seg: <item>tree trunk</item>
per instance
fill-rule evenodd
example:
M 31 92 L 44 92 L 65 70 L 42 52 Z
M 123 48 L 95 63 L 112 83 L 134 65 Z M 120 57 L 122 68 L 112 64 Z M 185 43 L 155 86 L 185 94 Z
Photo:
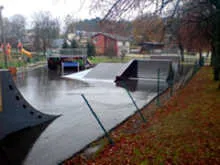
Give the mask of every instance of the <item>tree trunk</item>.
M 207 59 L 209 56 L 209 52 L 210 54 L 209 50 L 206 55 Z
M 213 42 L 211 44 L 211 50 L 212 48 L 211 53 L 211 66 L 214 66 L 215 52 L 216 54 L 215 47 L 215 46 Z
M 43 47 L 43 54 L 45 57 L 46 53 L 46 42 L 44 40 Z
M 184 49 L 182 44 L 180 43 L 178 44 L 180 51 L 181 61 L 184 62 Z
M 216 14 L 216 26 L 214 27 L 216 27 L 215 31 L 216 29 L 215 35 L 216 33 L 214 42 L 215 46 L 215 55 L 213 61 L 214 59 L 213 63 L 214 65 L 213 69 L 214 67 L 214 80 L 216 81 L 220 80 L 220 1 L 217 1 L 216 8 L 217 13 Z
M 203 50 L 199 50 L 199 65 L 200 67 L 203 66 L 202 51 Z

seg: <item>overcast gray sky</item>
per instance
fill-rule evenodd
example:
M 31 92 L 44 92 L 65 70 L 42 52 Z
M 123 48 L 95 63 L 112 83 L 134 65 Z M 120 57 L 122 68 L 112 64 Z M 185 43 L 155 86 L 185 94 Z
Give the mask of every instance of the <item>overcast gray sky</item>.
M 92 13 L 88 12 L 90 11 L 89 7 L 90 3 L 93 0 L 0 0 L 0 5 L 4 5 L 3 16 L 5 17 L 9 17 L 15 14 L 21 14 L 27 18 L 30 19 L 34 12 L 43 11 L 50 11 L 52 15 L 61 19 L 62 20 L 63 19 L 65 15 L 70 14 L 74 16 L 74 18 L 78 19 L 93 18 L 99 15 Z

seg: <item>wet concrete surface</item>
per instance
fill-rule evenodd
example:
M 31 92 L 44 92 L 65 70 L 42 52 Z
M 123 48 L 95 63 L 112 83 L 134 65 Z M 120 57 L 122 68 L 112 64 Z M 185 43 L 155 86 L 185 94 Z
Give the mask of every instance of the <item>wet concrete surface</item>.
M 38 126 L 33 129 L 26 129 L 11 135 L 5 139 L 0 144 L 0 154 L 1 152 L 0 161 L 4 160 L 5 164 L 10 164 L 37 165 L 41 164 L 48 165 L 52 165 L 57 164 L 68 158 L 99 137 L 103 135 L 103 132 L 92 115 L 87 106 L 81 97 L 82 92 L 84 94 L 107 130 L 111 129 L 131 115 L 136 111 L 135 107 L 124 89 L 120 87 L 122 85 L 109 82 L 100 81 L 86 82 L 77 80 L 63 79 L 62 80 L 57 72 L 49 71 L 45 68 L 40 68 L 27 72 L 19 73 L 15 79 L 17 86 L 25 98 L 36 108 L 42 112 L 50 114 L 62 114 L 62 116 L 53 121 L 53 122 Z M 151 80 L 150 81 L 142 80 L 129 80 L 126 83 L 129 90 L 140 108 L 150 101 L 154 97 L 156 96 L 156 82 Z M 161 91 L 165 90 L 167 86 L 166 82 L 161 82 Z M 181 69 L 180 71 L 183 76 L 191 67 Z
M 113 83 L 120 70 L 124 65 L 125 64 L 119 63 L 101 63 L 99 64 L 90 71 L 90 72 L 84 77 L 88 79 L 92 79 L 96 78 L 102 80 L 114 80 L 112 81 Z
M 85 94 L 89 102 L 107 130 L 110 130 L 129 116 L 133 114 L 136 110 L 125 90 L 121 87 L 117 87 L 114 83 L 94 82 L 88 83 L 76 80 L 62 79 L 60 77 L 56 72 L 48 71 L 45 67 L 28 72 L 18 74 L 16 78 L 15 78 L 17 86 L 25 98 L 36 108 L 42 112 L 50 114 L 62 114 L 62 116 L 58 118 L 48 125 L 44 127 L 37 132 L 31 133 L 31 129 L 24 130 L 19 133 L 20 138 L 24 137 L 26 138 L 30 136 L 34 140 L 30 140 L 29 145 L 24 145 L 25 149 L 21 157 L 9 153 L 10 150 L 3 143 L 3 146 L 7 159 L 11 160 L 11 164 L 37 165 L 41 164 L 48 165 L 52 165 L 57 164 L 68 158 L 94 140 L 103 135 L 103 132 L 92 115 L 87 106 L 79 94 Z M 139 81 L 138 83 L 129 83 L 135 87 L 132 87 L 132 94 L 140 108 L 153 98 L 156 94 L 153 89 L 152 92 L 149 88 L 155 89 L 156 84 L 155 82 L 147 83 Z M 20 144 L 18 146 L 14 140 L 14 145 L 9 146 L 13 149 L 13 153 L 22 152 Z M 165 84 L 163 88 L 162 91 L 166 86 Z M 15 140 L 11 134 L 12 138 Z

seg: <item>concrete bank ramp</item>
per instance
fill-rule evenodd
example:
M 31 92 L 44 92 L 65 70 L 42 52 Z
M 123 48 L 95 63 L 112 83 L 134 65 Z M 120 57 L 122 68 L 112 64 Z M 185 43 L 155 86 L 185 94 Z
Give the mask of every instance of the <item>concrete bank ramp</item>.
M 89 79 L 94 79 L 111 80 L 115 80 L 115 78 L 118 73 L 122 67 L 126 64 L 120 63 L 101 63 L 99 64 L 95 67 L 86 75 L 85 76 L 84 78 Z
M 9 134 L 20 130 L 29 127 L 35 126 L 48 121 L 52 121 L 54 119 L 59 116 L 49 115 L 45 114 L 38 111 L 34 108 L 26 101 L 17 88 L 13 80 L 11 75 L 8 70 L 2 70 L 1 68 L 0 73 L 0 140 L 2 139 Z
M 181 58 L 179 55 L 152 55 L 151 54 L 150 59 L 164 60 L 168 60 L 172 61 L 172 65 L 173 69 L 177 72 L 179 70 Z
M 181 58 L 180 57 L 179 55 L 152 55 L 151 54 L 150 59 L 154 59 L 167 60 L 171 60 L 172 62 L 179 63 Z
M 172 61 L 168 60 L 133 60 L 131 61 L 121 69 L 116 78 L 116 82 L 117 80 L 132 79 L 157 79 L 158 77 L 158 70 L 160 70 L 160 79 L 165 81 L 171 77 L 172 77 Z
M 162 80 L 166 81 L 171 78 L 172 78 L 172 61 L 168 60 L 131 60 L 130 62 L 126 63 L 101 63 L 96 66 L 92 69 L 85 71 L 68 75 L 62 77 L 66 78 L 75 79 L 86 81 L 104 81 L 111 82 L 129 79 L 145 79 L 156 80 L 158 77 L 158 69 L 160 69 L 160 80 Z
M 86 81 L 92 81 L 109 82 L 114 82 L 116 76 L 125 64 L 121 63 L 101 63 L 97 65 L 94 68 L 79 72 L 68 75 L 63 76 L 63 78 L 75 79 L 77 80 Z

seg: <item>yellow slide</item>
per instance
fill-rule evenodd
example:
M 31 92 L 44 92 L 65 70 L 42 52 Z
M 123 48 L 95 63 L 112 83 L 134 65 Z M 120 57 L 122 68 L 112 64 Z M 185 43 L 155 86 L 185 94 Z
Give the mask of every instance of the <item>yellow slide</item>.
M 25 54 L 27 57 L 32 58 L 32 56 L 31 52 L 28 51 L 23 48 L 21 49 L 21 53 Z

